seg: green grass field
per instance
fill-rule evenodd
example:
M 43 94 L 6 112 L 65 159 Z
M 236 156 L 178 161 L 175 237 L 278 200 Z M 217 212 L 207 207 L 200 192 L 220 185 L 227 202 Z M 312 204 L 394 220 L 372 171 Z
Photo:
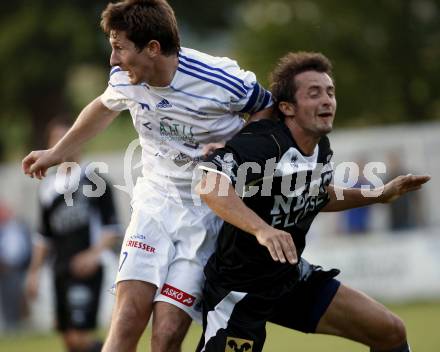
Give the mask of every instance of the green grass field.
M 432 303 L 416 303 L 389 307 L 406 321 L 409 339 L 413 351 L 420 352 L 440 352 L 440 302 Z M 267 328 L 267 338 L 264 352 L 292 351 L 303 352 L 331 351 L 340 352 L 346 352 L 369 351 L 366 347 L 340 338 L 318 335 L 307 335 L 269 324 Z M 0 352 L 59 352 L 63 351 L 60 339 L 53 334 L 45 335 L 20 334 L 15 336 L 0 336 Z M 189 352 L 194 351 L 201 332 L 200 326 L 193 325 L 184 343 L 183 352 Z M 142 339 L 138 351 L 149 352 L 149 339 L 150 333 L 148 329 Z

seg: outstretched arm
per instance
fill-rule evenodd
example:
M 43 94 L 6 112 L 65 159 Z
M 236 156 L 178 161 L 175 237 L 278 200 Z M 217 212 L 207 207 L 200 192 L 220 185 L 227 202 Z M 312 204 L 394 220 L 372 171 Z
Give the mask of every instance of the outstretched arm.
M 399 176 L 390 181 L 386 184 L 383 187 L 371 190 L 362 190 L 358 188 L 342 188 L 331 186 L 328 187 L 330 202 L 321 210 L 327 212 L 340 211 L 369 205 L 377 203 L 390 203 L 397 199 L 404 194 L 413 191 L 420 189 L 424 184 L 430 180 L 430 176 L 418 176 L 409 174 L 404 176 Z
M 221 218 L 227 222 L 256 237 L 259 243 L 268 249 L 273 260 L 285 263 L 287 261 L 292 264 L 297 263 L 297 258 L 296 249 L 292 238 L 290 234 L 284 231 L 276 229 L 270 226 L 244 203 L 238 196 L 227 178 L 220 174 L 213 172 L 208 172 L 197 186 L 196 189 L 203 201 Z
M 64 161 L 66 157 L 75 153 L 80 147 L 80 146 L 106 128 L 120 112 L 110 110 L 102 104 L 99 96 L 89 104 L 82 110 L 74 124 L 62 139 L 52 148 L 45 150 L 33 151 L 24 158 L 22 162 L 22 168 L 25 174 L 31 177 L 43 178 L 46 174 L 47 169 Z

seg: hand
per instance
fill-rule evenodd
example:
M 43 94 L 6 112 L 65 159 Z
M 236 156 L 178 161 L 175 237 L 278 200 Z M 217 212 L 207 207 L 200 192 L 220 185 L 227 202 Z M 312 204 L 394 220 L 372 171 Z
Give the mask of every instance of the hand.
M 100 262 L 100 257 L 98 252 L 93 249 L 89 249 L 76 254 L 72 259 L 70 265 L 70 269 L 73 274 L 74 275 L 79 278 L 86 278 L 94 274 L 97 270 L 99 266 Z
M 428 182 L 432 177 L 424 175 L 425 176 L 413 175 L 409 174 L 404 176 L 402 175 L 397 177 L 390 181 L 384 186 L 384 190 L 380 198 L 380 202 L 384 203 L 388 203 L 392 202 L 404 194 L 413 191 L 420 189 L 424 183 Z
M 256 233 L 256 237 L 259 243 L 264 246 L 269 250 L 271 256 L 274 261 L 279 261 L 284 264 L 287 260 L 291 264 L 296 264 L 298 261 L 295 244 L 290 233 L 280 230 L 274 228 L 270 226 Z
M 203 145 L 202 150 L 202 156 L 205 158 L 209 156 L 211 154 L 217 149 L 222 148 L 226 145 L 225 144 L 224 142 L 216 142 L 214 143 L 210 143 Z
M 31 178 L 35 177 L 41 180 L 42 178 L 46 176 L 47 169 L 52 166 L 56 165 L 62 162 L 62 158 L 58 158 L 54 153 L 52 149 L 45 150 L 33 151 L 24 158 L 22 162 L 22 168 L 25 174 L 31 177 Z

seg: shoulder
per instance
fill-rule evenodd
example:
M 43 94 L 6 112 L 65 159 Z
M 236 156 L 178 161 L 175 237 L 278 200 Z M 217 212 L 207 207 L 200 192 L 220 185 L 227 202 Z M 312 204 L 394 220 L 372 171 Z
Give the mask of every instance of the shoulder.
M 181 89 L 186 89 L 190 88 L 200 90 L 198 94 L 207 95 L 217 95 L 217 98 L 221 97 L 226 102 L 239 101 L 247 97 L 256 83 L 256 76 L 251 72 L 242 70 L 238 65 L 237 62 L 226 57 L 218 57 L 206 54 L 192 49 L 182 48 L 179 54 L 178 70 L 180 79 L 174 82 Z
M 239 68 L 238 62 L 234 60 L 227 57 L 221 57 L 212 55 L 193 49 L 183 47 L 179 53 L 179 59 L 180 63 L 184 64 L 199 66 L 201 67 L 221 70 L 222 69 L 228 70 L 229 69 L 235 69 Z
M 266 160 L 274 157 L 278 160 L 281 155 L 283 154 L 284 146 L 286 142 L 279 122 L 267 119 L 263 119 L 249 124 L 246 126 L 225 145 L 240 154 L 251 156 L 251 159 L 262 159 Z

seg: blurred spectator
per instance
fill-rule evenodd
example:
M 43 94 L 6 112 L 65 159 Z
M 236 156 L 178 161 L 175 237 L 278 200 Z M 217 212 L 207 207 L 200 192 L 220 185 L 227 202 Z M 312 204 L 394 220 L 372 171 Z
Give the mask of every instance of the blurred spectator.
M 26 271 L 30 260 L 31 252 L 31 241 L 28 227 L 23 223 L 14 217 L 13 212 L 4 204 L 0 203 L 0 304 L 0 308 L 3 320 L 3 326 L 6 331 L 13 331 L 20 327 L 20 323 L 25 316 L 27 311 L 27 307 L 23 288 Z
M 354 208 L 344 211 L 341 215 L 343 218 L 344 232 L 348 234 L 357 235 L 364 234 L 368 232 L 370 228 L 370 218 L 371 208 L 368 206 L 363 206 L 365 207 Z M 365 166 L 365 162 L 363 158 L 359 158 L 356 163 L 359 169 L 359 176 L 357 181 L 353 188 L 360 188 L 363 186 L 370 186 L 370 182 L 366 178 L 363 171 Z
M 390 220 L 389 224 L 391 231 L 398 231 L 410 229 L 423 225 L 424 223 L 422 208 L 421 192 L 409 192 L 390 204 L 389 206 L 390 210 Z M 387 158 L 387 164 L 386 181 L 390 180 L 399 175 L 403 175 L 408 173 L 402 164 L 400 153 L 396 152 L 390 152 Z
M 101 352 L 102 343 L 95 340 L 92 333 L 95 328 L 103 276 L 103 267 L 101 263 L 101 254 L 112 247 L 120 238 L 119 226 L 117 222 L 110 185 L 100 176 L 106 188 L 101 197 L 89 197 L 83 193 L 84 186 L 97 187 L 85 173 L 83 168 L 74 189 L 67 190 L 64 179 L 72 178 L 72 171 L 61 165 L 57 173 L 48 174 L 40 185 L 41 229 L 39 238 L 35 242 L 33 256 L 27 280 L 27 292 L 30 297 L 35 297 L 38 291 L 39 273 L 49 250 L 53 256 L 53 266 L 56 307 L 57 329 L 62 336 L 67 351 L 84 352 Z M 70 123 L 64 119 L 58 119 L 48 125 L 48 146 L 54 146 L 61 139 L 70 127 Z M 69 192 L 73 201 L 69 206 L 65 196 Z M 73 155 L 67 160 L 74 163 L 79 159 Z M 60 181 L 65 193 L 58 193 L 60 189 Z

